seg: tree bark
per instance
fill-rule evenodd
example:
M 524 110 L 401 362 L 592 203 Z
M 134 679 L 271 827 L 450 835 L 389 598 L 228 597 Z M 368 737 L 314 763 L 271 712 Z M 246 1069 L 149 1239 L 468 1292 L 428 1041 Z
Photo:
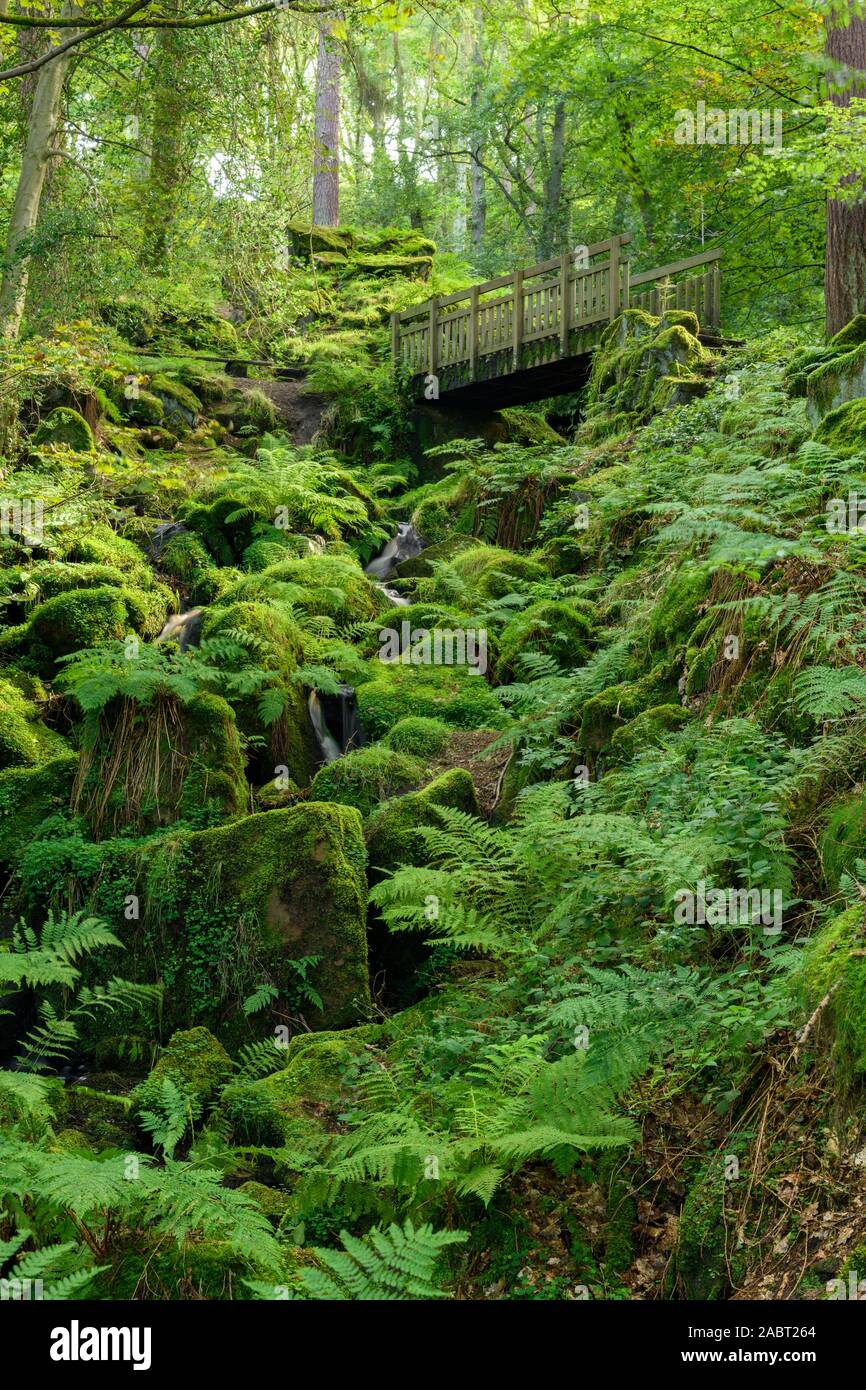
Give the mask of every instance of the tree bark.
M 29 280 L 30 258 L 28 243 L 37 224 L 45 181 L 60 125 L 64 84 L 71 58 L 59 58 L 40 69 L 30 105 L 26 142 L 7 234 L 2 281 L 0 285 L 0 335 L 7 339 L 17 339 L 23 317 Z
M 543 260 L 564 248 L 564 222 L 562 212 L 562 188 L 565 159 L 566 115 L 565 98 L 559 98 L 555 108 L 550 143 L 547 174 L 544 183 L 544 196 L 538 250 L 539 259 Z
M 858 313 L 866 312 L 866 201 L 830 198 L 827 204 L 825 274 L 825 311 L 827 336 L 833 336 Z M 825 54 L 837 67 L 837 79 L 828 79 L 830 101 L 837 107 L 849 107 L 852 97 L 866 97 L 866 21 L 852 17 L 847 26 L 827 30 Z M 852 174 L 842 184 L 854 180 Z
M 481 255 L 486 227 L 487 207 L 485 174 L 481 162 L 483 156 L 484 138 L 480 113 L 483 70 L 482 38 L 484 21 L 483 11 L 480 5 L 475 5 L 473 13 L 473 25 L 471 59 L 470 120 L 471 130 L 470 179 L 470 242 L 472 255 L 477 260 Z
M 341 56 L 337 41 L 332 37 L 330 25 L 324 20 L 320 24 L 316 84 L 314 169 L 313 175 L 312 220 L 315 226 L 337 226 L 339 221 L 339 132 L 340 110 Z
M 143 209 L 144 232 L 141 257 L 142 263 L 158 271 L 166 257 L 170 234 L 176 219 L 178 199 L 184 176 L 184 142 L 194 88 L 190 70 L 191 52 L 182 30 L 166 29 L 158 32 L 152 52 L 153 114 L 150 145 L 151 155 Z M 168 13 L 180 16 L 180 4 L 175 0 Z

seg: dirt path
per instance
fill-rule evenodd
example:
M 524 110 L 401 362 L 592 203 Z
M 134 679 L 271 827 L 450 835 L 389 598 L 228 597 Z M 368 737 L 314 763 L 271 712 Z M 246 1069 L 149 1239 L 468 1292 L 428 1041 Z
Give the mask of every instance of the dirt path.
M 233 385 L 241 390 L 259 389 L 272 401 L 286 425 L 294 444 L 311 444 L 320 429 L 327 402 L 325 398 L 306 391 L 304 380 L 256 380 L 238 377 L 231 377 Z

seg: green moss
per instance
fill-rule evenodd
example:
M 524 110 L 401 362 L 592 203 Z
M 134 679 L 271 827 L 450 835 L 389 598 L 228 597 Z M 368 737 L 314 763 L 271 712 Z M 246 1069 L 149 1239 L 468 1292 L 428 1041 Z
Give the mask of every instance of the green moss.
M 61 550 L 62 558 L 71 563 L 82 564 L 109 565 L 125 573 L 136 587 L 147 587 L 148 582 L 153 580 L 152 572 L 142 552 L 135 543 L 117 534 L 107 525 L 97 524 L 74 532 Z
M 41 824 L 68 806 L 74 777 L 78 761 L 77 755 L 67 752 L 37 766 L 31 767 L 13 767 L 0 773 L 0 861 L 8 865 L 19 855 L 21 848 L 35 838 Z
M 202 628 L 202 637 L 207 639 L 230 634 L 246 645 L 254 662 L 267 670 L 287 672 L 294 670 L 303 657 L 303 635 L 297 624 L 273 603 L 248 601 L 244 602 L 224 602 L 205 610 Z
M 565 439 L 549 424 L 541 413 L 526 408 L 512 407 L 498 412 L 488 436 L 492 441 L 512 443 L 529 447 L 560 447 L 566 443 Z
M 689 720 L 689 712 L 680 705 L 662 704 L 645 710 L 613 733 L 610 744 L 609 756 L 611 763 L 621 763 L 629 761 L 643 751 L 663 743 L 666 735 L 683 727 Z
M 255 1181 L 248 1181 L 241 1184 L 237 1190 L 254 1202 L 272 1223 L 275 1227 L 279 1227 L 281 1221 L 291 1206 L 291 1199 L 290 1194 L 280 1189 Z
M 67 591 L 43 602 L 32 613 L 29 625 L 30 637 L 55 659 L 103 642 L 120 639 L 134 631 L 145 637 L 157 635 L 164 621 L 167 605 L 156 595 L 109 586 L 101 586 L 96 588 Z
M 160 425 L 165 415 L 165 409 L 162 401 L 158 395 L 144 388 L 140 388 L 135 398 L 124 398 L 123 411 L 127 418 L 141 425 Z
M 594 626 L 589 605 L 551 600 L 533 604 L 518 614 L 506 625 L 501 634 L 496 669 L 499 680 L 518 674 L 520 656 L 528 652 L 545 653 L 555 658 L 564 669 L 571 669 L 583 665 L 588 657 L 594 635 Z
M 832 1049 L 837 1068 L 837 1085 L 841 1091 L 854 1079 L 861 1080 L 866 1069 L 866 935 L 862 905 L 856 905 L 843 912 L 817 931 L 809 940 L 804 950 L 801 984 L 804 1006 L 810 1013 L 830 993 L 830 1001 L 825 1010 L 825 1025 L 829 1022 L 832 1032 Z
M 830 809 L 820 843 L 821 862 L 828 887 L 833 891 L 838 890 L 841 876 L 853 869 L 855 860 L 859 858 L 866 859 L 866 798 L 861 791 L 846 794 L 834 801 Z
M 725 1192 L 724 1169 L 718 1163 L 700 1174 L 689 1191 L 680 1214 L 674 1266 L 685 1299 L 707 1301 L 723 1298 L 730 1286 L 729 1258 L 726 1254 Z
M 187 386 L 163 372 L 158 372 L 150 378 L 150 391 L 158 397 L 162 403 L 164 416 L 170 420 L 178 416 L 188 424 L 195 424 L 201 412 L 201 402 L 192 390 Z
M 115 922 L 122 918 L 124 894 L 137 894 L 141 905 L 140 920 L 121 924 L 125 948 L 124 973 L 128 978 L 152 980 L 156 959 L 166 988 L 162 1022 L 170 1030 L 204 1024 L 225 1042 L 239 1043 L 269 1033 L 282 1018 L 297 979 L 291 962 L 305 956 L 320 956 L 312 981 L 324 1000 L 324 1010 L 307 1009 L 311 1025 L 345 1027 L 368 1015 L 370 1007 L 366 938 L 366 858 L 360 816 L 352 807 L 307 801 L 292 807 L 251 815 L 225 826 L 199 831 L 184 830 L 127 847 L 119 840 L 96 846 L 102 864 L 90 886 L 88 902 Z M 281 993 L 272 1010 L 245 1018 L 242 1002 L 265 981 L 271 982 Z M 79 885 L 85 893 L 84 874 L 79 870 Z
M 834 348 L 849 348 L 866 343 L 866 314 L 857 314 L 848 324 L 830 339 L 830 346 Z
M 211 558 L 198 536 L 189 532 L 183 532 L 172 537 L 160 552 L 158 561 L 160 569 L 176 582 L 194 586 L 201 573 L 213 567 Z
M 33 566 L 27 580 L 37 588 L 40 599 L 46 599 L 74 589 L 101 587 L 107 585 L 122 587 L 127 583 L 127 576 L 115 566 L 100 564 L 71 564 L 60 561 L 46 561 Z
M 854 399 L 827 413 L 814 432 L 814 439 L 844 456 L 861 451 L 866 443 L 866 399 Z
M 220 1042 L 205 1027 L 199 1026 L 189 1029 L 175 1032 L 148 1077 L 133 1090 L 131 1097 L 135 1111 L 158 1109 L 163 1079 L 170 1078 L 178 1088 L 196 1099 L 203 1108 L 213 1100 L 218 1090 L 230 1078 L 234 1065 Z
M 366 817 L 380 802 L 417 786 L 424 776 L 424 765 L 419 759 L 380 745 L 372 745 L 348 753 L 343 757 L 325 765 L 316 774 L 313 780 L 310 794 L 313 800 L 330 801 L 355 807 Z
M 633 720 L 637 715 L 659 703 L 659 696 L 663 696 L 669 683 L 667 665 L 659 665 L 635 682 L 618 684 L 589 699 L 584 707 L 579 739 L 580 747 L 586 752 L 598 752 L 610 742 L 616 730 Z
M 392 869 L 403 863 L 421 865 L 427 861 L 427 853 L 423 838 L 418 832 L 419 826 L 440 825 L 435 808 L 442 806 L 454 808 L 479 817 L 480 812 L 471 775 L 465 769 L 455 768 L 437 777 L 421 790 L 387 803 L 371 816 L 365 826 L 365 831 L 370 864 L 377 869 Z
M 441 666 L 437 667 L 374 661 L 370 663 L 372 679 L 357 686 L 358 708 L 362 726 L 370 738 L 381 738 L 398 722 L 409 715 L 435 718 L 458 728 L 499 728 L 505 722 L 499 703 L 483 677 L 469 673 L 466 668 Z
M 257 387 L 238 391 L 232 395 L 233 407 L 231 421 L 231 427 L 235 433 L 241 430 L 261 434 L 277 429 L 283 421 L 277 408 L 268 396 Z
M 690 312 L 672 311 L 658 319 L 637 308 L 624 311 L 605 331 L 594 357 L 588 395 L 589 410 L 577 436 L 579 442 L 590 443 L 625 432 L 649 419 L 652 414 L 679 400 L 679 388 L 686 382 L 691 390 L 699 385 L 702 375 L 714 358 L 703 348 L 695 332 L 696 320 Z
M 449 741 L 452 731 L 448 725 L 440 720 L 415 716 L 410 716 L 399 721 L 390 731 L 384 741 L 389 748 L 421 758 L 433 758 L 443 752 Z
M 339 627 L 375 618 L 382 606 L 378 592 L 367 578 L 355 557 L 344 554 L 323 554 L 284 558 L 260 573 L 246 576 L 226 594 L 226 599 L 258 599 L 290 602 L 294 607 L 314 615 L 329 616 Z
M 699 610 L 706 600 L 712 580 L 712 571 L 710 567 L 687 560 L 679 567 L 666 585 L 649 618 L 647 633 L 650 649 L 666 648 L 671 651 L 692 631 L 699 616 Z
M 622 1157 L 614 1152 L 602 1158 L 599 1165 L 601 1182 L 606 1202 L 606 1221 L 604 1229 L 604 1253 L 603 1262 L 607 1278 L 619 1276 L 631 1266 L 634 1256 L 633 1230 L 637 1220 L 636 1204 L 627 1171 L 624 1167 Z
M 242 562 L 245 570 L 256 573 L 264 570 L 286 558 L 287 545 L 273 540 L 255 540 L 243 551 Z
M 52 1098 L 55 1120 L 69 1129 L 74 1129 L 84 1136 L 88 1145 L 96 1152 L 106 1149 L 128 1149 L 134 1147 L 135 1130 L 129 1118 L 130 1102 L 129 1097 L 104 1092 L 89 1085 L 68 1085 Z
M 51 411 L 47 417 L 39 423 L 32 436 L 32 444 L 36 449 L 54 446 L 64 446 L 77 452 L 86 453 L 94 452 L 96 446 L 92 428 L 79 412 L 69 407 L 61 406 Z
M 59 756 L 68 748 L 63 737 L 41 723 L 35 703 L 27 698 L 15 682 L 0 675 L 0 707 L 2 714 L 0 721 L 0 770 L 37 764 Z

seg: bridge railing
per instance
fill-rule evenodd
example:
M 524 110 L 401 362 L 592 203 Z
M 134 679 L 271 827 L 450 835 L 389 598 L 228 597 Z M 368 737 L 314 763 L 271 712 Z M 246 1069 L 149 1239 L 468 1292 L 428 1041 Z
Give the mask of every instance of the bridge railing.
M 632 277 L 623 248 L 632 240 L 629 233 L 581 248 L 578 260 L 572 252 L 446 296 L 435 298 L 392 315 L 392 356 L 395 367 L 401 365 L 414 375 L 466 364 L 468 381 L 476 380 L 480 358 L 499 353 L 504 355 L 494 374 L 499 376 L 558 357 L 569 356 L 571 335 L 611 321 L 626 307 L 636 305 L 657 313 L 668 307 L 694 308 L 704 328 L 715 332 L 719 325 L 719 251 L 712 251 Z M 699 274 L 676 278 L 699 267 L 707 267 Z

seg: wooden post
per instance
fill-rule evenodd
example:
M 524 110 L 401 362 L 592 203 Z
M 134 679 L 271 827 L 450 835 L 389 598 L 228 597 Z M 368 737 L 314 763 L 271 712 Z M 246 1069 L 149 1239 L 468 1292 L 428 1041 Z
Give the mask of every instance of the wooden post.
M 560 267 L 560 356 L 566 358 L 568 351 L 569 327 L 569 295 L 570 253 L 562 253 Z
M 712 325 L 717 334 L 721 332 L 720 301 L 720 265 L 717 261 L 713 267 L 712 320 Z
M 478 285 L 473 285 L 470 291 L 470 310 L 468 339 L 469 361 L 469 380 L 474 381 L 476 377 L 477 363 L 478 333 L 478 308 L 479 296 Z
M 391 317 L 391 325 L 392 367 L 396 370 L 399 364 L 399 316 L 397 312 L 392 312 Z
M 620 241 L 619 236 L 614 236 L 610 242 L 610 272 L 608 306 L 610 320 L 616 317 L 620 311 L 619 306 L 619 263 Z
M 627 255 L 620 263 L 622 268 L 622 310 L 629 308 L 630 296 L 630 263 Z M 620 239 L 618 236 L 617 241 L 619 246 Z
M 524 315 L 523 290 L 524 271 L 520 269 L 514 272 L 513 283 L 512 346 L 512 371 L 519 371 L 522 343 L 523 339 Z
M 438 298 L 434 298 L 430 301 L 428 334 L 429 338 L 428 367 L 430 375 L 436 375 L 438 362 L 438 327 L 437 322 Z

